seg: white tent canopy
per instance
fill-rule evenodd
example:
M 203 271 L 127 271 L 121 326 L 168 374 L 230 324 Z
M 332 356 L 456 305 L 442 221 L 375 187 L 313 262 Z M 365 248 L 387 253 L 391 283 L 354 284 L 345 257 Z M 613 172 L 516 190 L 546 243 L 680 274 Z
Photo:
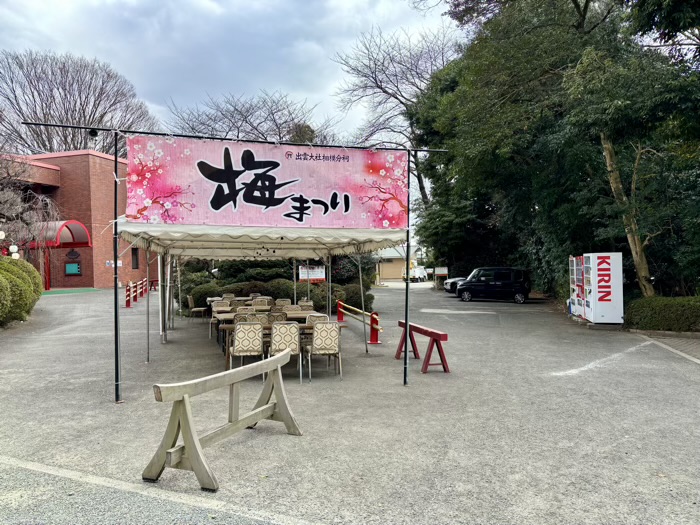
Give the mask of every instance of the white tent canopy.
M 404 243 L 406 238 L 406 231 L 402 229 L 303 228 L 282 228 L 237 226 L 158 224 L 128 222 L 121 219 L 118 226 L 121 237 L 136 246 L 162 254 L 167 253 L 174 256 L 195 257 L 210 259 L 257 259 L 281 258 L 313 259 L 336 255 L 367 253 Z

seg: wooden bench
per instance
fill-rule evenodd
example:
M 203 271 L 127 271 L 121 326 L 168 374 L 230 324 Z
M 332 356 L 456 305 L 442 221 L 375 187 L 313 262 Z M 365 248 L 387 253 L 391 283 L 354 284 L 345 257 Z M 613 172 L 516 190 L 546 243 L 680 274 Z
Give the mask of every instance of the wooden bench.
M 143 480 L 156 483 L 166 467 L 193 471 L 203 490 L 218 491 L 218 483 L 203 454 L 203 448 L 216 443 L 246 428 L 251 428 L 264 418 L 284 423 L 287 433 L 298 436 L 302 434 L 288 404 L 280 368 L 290 360 L 291 353 L 289 349 L 274 357 L 221 373 L 182 383 L 154 385 L 155 400 L 159 402 L 173 402 L 170 418 L 160 445 L 142 475 Z M 225 386 L 229 386 L 229 399 L 228 422 L 218 428 L 199 437 L 194 426 L 190 398 Z M 239 415 L 239 382 L 269 372 L 261 393 L 252 410 L 242 416 Z M 180 433 L 183 437 L 183 444 L 177 444 Z M 273 393 L 276 401 L 270 401 Z
M 414 334 L 416 333 L 426 336 L 430 339 L 426 354 L 421 370 L 422 373 L 427 373 L 429 366 L 442 366 L 445 373 L 450 373 L 442 342 L 448 340 L 448 334 L 436 330 L 412 323 L 409 323 L 408 337 L 410 341 L 413 354 L 416 359 L 420 359 L 420 356 Z M 405 321 L 399 320 L 397 325 L 404 329 L 395 355 L 395 359 L 400 359 L 405 347 L 407 333 Z M 440 362 L 438 363 L 430 363 L 433 350 L 437 346 Z

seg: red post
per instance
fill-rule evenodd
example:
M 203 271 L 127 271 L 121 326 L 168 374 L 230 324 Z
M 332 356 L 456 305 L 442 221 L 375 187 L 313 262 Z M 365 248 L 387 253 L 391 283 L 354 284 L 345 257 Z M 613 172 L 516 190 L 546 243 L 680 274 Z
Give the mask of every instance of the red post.
M 379 341 L 379 328 L 378 330 L 379 322 L 379 316 L 376 312 L 372 312 L 370 316 L 370 339 L 367 344 L 381 344 L 381 341 Z
M 138 302 L 138 283 L 134 283 L 136 284 L 132 284 L 132 290 L 133 300 L 135 303 Z
M 126 303 L 125 307 L 130 309 L 131 305 L 131 284 L 129 281 L 126 286 Z
M 337 321 L 339 322 L 343 322 L 344 320 L 344 313 L 342 309 L 344 305 L 343 305 L 342 301 L 338 300 L 337 303 Z

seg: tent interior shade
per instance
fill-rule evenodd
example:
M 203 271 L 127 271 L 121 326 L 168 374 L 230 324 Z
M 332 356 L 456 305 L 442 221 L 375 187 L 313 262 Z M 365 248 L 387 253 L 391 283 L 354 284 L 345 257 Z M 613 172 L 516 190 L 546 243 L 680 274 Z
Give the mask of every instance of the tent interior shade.
M 155 224 L 133 223 L 120 219 L 118 226 L 121 237 L 133 245 L 159 253 L 168 253 L 172 255 L 216 259 L 254 259 L 323 258 L 329 255 L 338 255 L 366 253 L 404 243 L 406 238 L 406 230 L 400 229 L 301 228 L 280 228 L 241 226 Z

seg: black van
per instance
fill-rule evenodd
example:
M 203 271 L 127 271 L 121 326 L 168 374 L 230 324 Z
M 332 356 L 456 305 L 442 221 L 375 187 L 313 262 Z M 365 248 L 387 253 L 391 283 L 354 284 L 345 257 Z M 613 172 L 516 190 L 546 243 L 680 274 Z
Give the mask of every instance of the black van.
M 519 304 L 527 301 L 531 288 L 529 272 L 523 269 L 506 267 L 485 267 L 474 269 L 467 279 L 457 286 L 456 295 L 463 301 L 470 301 L 475 298 L 509 299 Z

